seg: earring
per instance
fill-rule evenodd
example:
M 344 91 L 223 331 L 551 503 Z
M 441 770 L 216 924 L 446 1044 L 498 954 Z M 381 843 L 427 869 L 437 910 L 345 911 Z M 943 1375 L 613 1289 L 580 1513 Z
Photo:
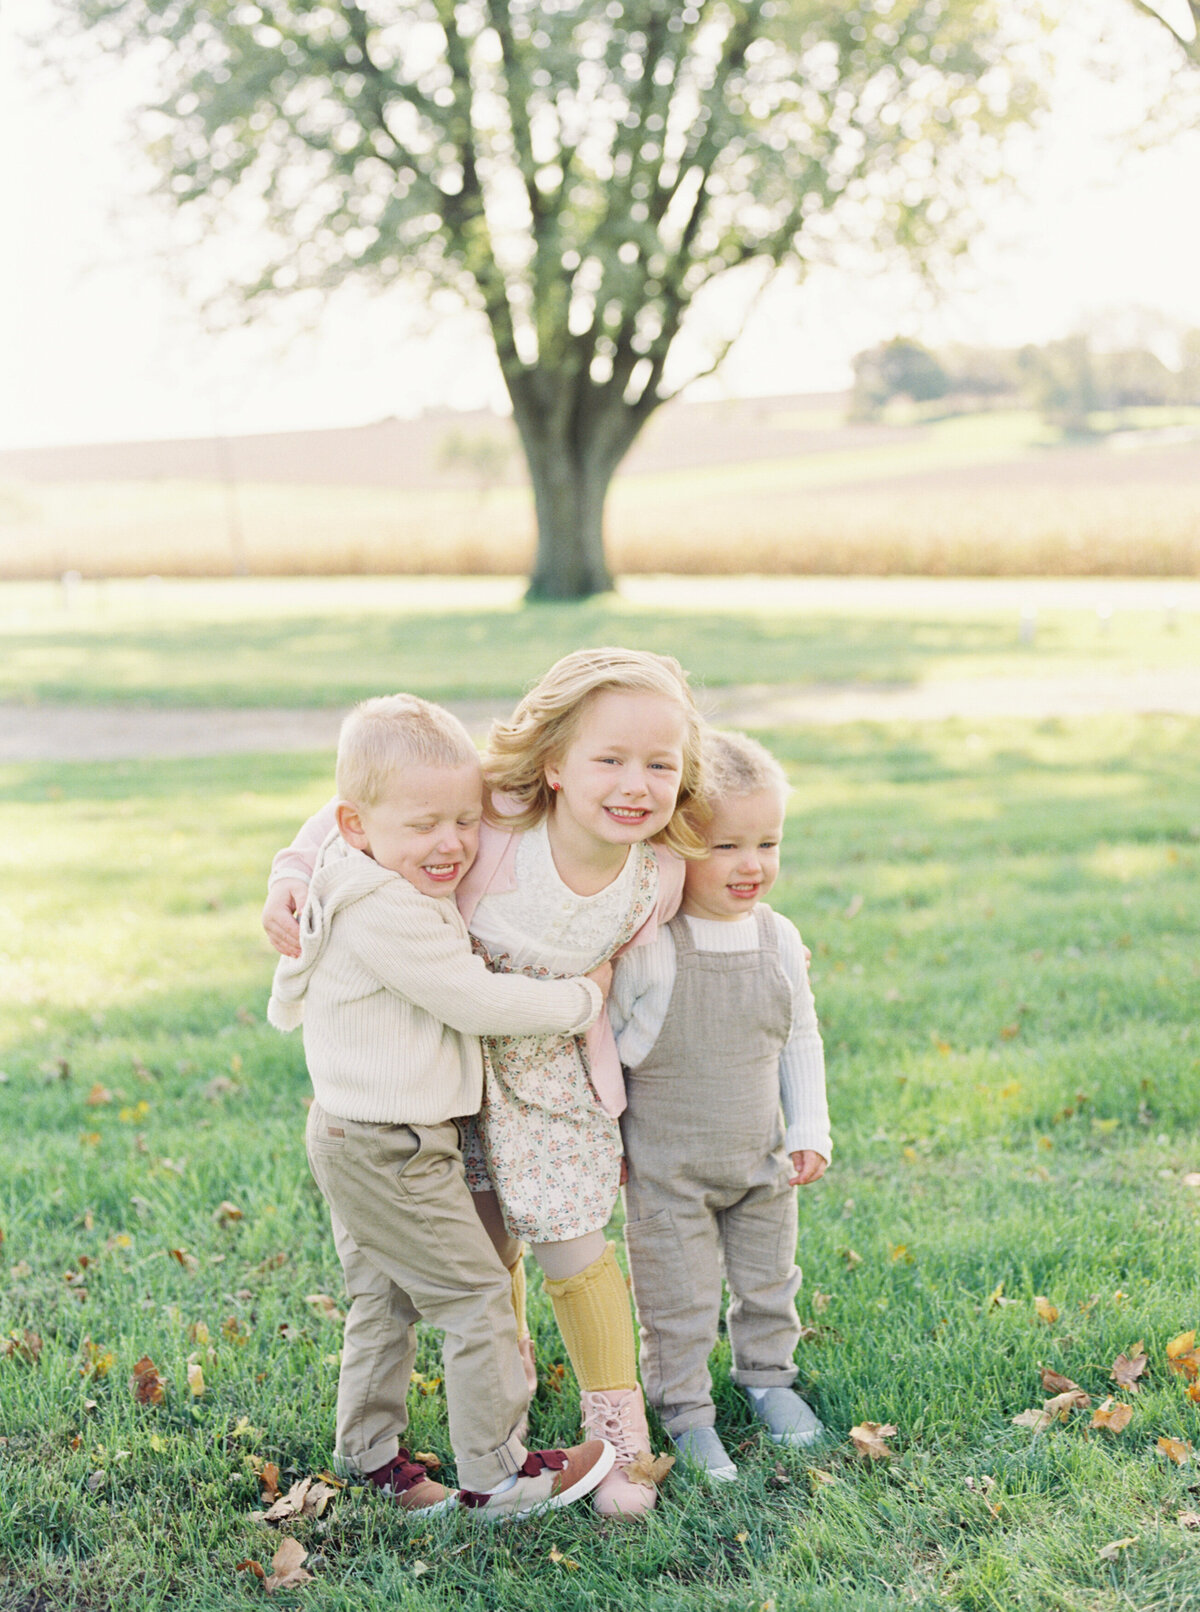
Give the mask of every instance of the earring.
M 561 789 L 561 784 L 556 782 L 551 784 L 552 791 L 558 793 Z

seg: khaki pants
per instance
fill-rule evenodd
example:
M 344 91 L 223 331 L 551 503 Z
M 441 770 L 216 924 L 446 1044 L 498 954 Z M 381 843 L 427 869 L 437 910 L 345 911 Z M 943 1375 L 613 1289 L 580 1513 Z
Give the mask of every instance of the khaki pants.
M 395 1457 L 408 1423 L 406 1397 L 416 1349 L 415 1323 L 418 1317 L 445 1331 L 443 1355 L 450 1435 L 462 1487 L 490 1489 L 519 1468 L 527 1453 L 517 1430 L 527 1412 L 528 1400 L 510 1296 L 510 1280 L 475 1212 L 463 1173 L 459 1133 L 454 1122 L 425 1126 L 360 1123 L 329 1114 L 314 1101 L 309 1113 L 306 1138 L 311 1173 L 328 1204 L 350 1305 L 345 1328 L 338 1392 L 336 1446 L 340 1460 L 360 1472 L 374 1471 Z

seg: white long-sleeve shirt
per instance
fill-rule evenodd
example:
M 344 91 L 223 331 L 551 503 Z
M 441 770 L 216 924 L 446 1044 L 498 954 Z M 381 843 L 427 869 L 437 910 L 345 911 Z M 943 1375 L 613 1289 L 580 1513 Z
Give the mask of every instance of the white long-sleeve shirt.
M 832 1149 L 825 1079 L 824 1054 L 802 940 L 797 929 L 785 916 L 771 910 L 777 933 L 781 968 L 793 988 L 792 1028 L 780 1059 L 780 1096 L 785 1122 L 785 1150 L 790 1153 L 810 1148 L 829 1161 Z M 676 951 L 672 935 L 665 929 L 652 941 L 617 958 L 608 1009 L 623 1066 L 635 1071 L 650 1052 L 665 1022 L 676 976 Z M 731 953 L 758 949 L 757 921 L 752 913 L 731 922 L 686 917 L 695 945 L 699 951 Z

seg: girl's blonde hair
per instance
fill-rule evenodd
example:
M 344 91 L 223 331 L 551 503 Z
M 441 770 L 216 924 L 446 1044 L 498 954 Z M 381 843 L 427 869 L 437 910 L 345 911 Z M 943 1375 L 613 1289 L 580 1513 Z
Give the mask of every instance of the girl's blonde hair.
M 520 808 L 515 814 L 492 815 L 491 821 L 518 832 L 539 825 L 550 812 L 553 795 L 544 773 L 547 765 L 560 761 L 571 743 L 590 699 L 604 692 L 652 693 L 677 705 L 685 721 L 679 796 L 670 822 L 651 838 L 684 858 L 702 857 L 707 850 L 688 813 L 702 793 L 701 720 L 684 672 L 676 659 L 648 652 L 608 647 L 575 651 L 558 661 L 521 700 L 508 723 L 493 723 L 484 754 L 484 776 L 490 790 L 508 795 Z
M 463 724 L 451 712 L 411 694 L 397 694 L 368 699 L 355 706 L 343 721 L 339 737 L 336 766 L 336 790 L 341 799 L 358 806 L 375 806 L 386 794 L 392 779 L 406 767 L 421 766 L 456 768 L 478 763 L 478 754 Z

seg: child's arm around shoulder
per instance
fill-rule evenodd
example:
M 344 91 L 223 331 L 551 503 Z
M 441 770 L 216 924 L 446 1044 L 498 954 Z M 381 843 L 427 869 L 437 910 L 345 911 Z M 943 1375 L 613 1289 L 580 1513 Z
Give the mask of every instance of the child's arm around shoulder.
M 268 897 L 262 913 L 262 925 L 275 949 L 283 955 L 298 958 L 300 954 L 299 920 L 318 852 L 336 823 L 336 798 L 307 820 L 289 846 L 275 854 L 270 868 Z
M 493 974 L 472 950 L 466 928 L 451 899 L 423 896 L 398 875 L 342 913 L 343 939 L 362 967 L 385 988 L 400 995 L 455 1031 L 471 1035 L 583 1034 L 597 1019 L 605 1001 L 599 987 L 590 979 L 579 977 L 543 980 L 516 974 Z
M 791 1033 L 780 1057 L 780 1091 L 785 1123 L 785 1148 L 793 1162 L 793 1185 L 810 1185 L 823 1175 L 832 1153 L 825 1076 L 824 1053 L 808 972 L 806 950 L 795 924 L 777 912 L 773 912 L 779 949 L 779 962 L 794 991 Z

